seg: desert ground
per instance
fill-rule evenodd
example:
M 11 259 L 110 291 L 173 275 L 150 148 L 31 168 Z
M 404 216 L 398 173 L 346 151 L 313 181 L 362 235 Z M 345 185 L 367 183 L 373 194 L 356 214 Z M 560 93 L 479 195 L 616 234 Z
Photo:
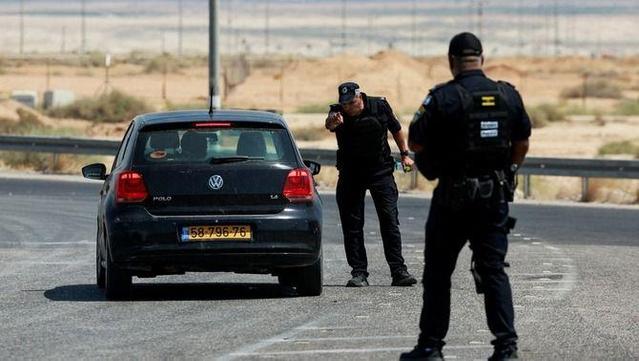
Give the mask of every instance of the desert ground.
M 345 80 L 356 80 L 368 94 L 386 96 L 406 129 L 414 112 L 432 86 L 451 79 L 446 60 L 442 57 L 414 58 L 398 51 L 383 51 L 369 57 L 353 54 L 343 54 L 326 58 L 291 58 L 282 56 L 249 60 L 250 70 L 223 95 L 223 107 L 273 109 L 281 111 L 295 133 L 300 147 L 336 148 L 336 141 L 322 126 L 328 105 L 336 99 L 336 85 Z M 562 121 L 550 122 L 532 131 L 530 156 L 596 158 L 601 147 L 607 143 L 623 141 L 639 142 L 639 116 L 621 114 L 616 110 L 619 102 L 636 101 L 639 97 L 639 57 L 602 57 L 598 58 L 570 57 L 545 58 L 523 57 L 493 58 L 488 57 L 484 66 L 488 76 L 510 82 L 520 91 L 529 110 L 545 103 L 566 110 Z M 166 75 L 116 57 L 109 73 L 109 87 L 143 99 L 155 109 L 206 106 L 208 71 L 205 62 L 171 68 Z M 75 92 L 77 97 L 94 97 L 104 91 L 105 71 L 102 67 L 69 65 L 53 62 L 48 66 L 40 62 L 5 61 L 0 69 L 0 119 L 17 119 L 16 110 L 21 106 L 7 99 L 10 91 L 21 89 L 36 90 L 40 95 L 47 89 L 66 89 Z M 37 113 L 43 123 L 53 128 L 71 129 L 79 136 L 119 139 L 126 127 L 126 121 L 115 124 L 96 123 L 77 119 L 53 119 Z M 567 99 L 560 94 L 571 88 L 581 88 L 586 73 L 589 81 L 602 81 L 619 89 L 621 93 L 611 98 Z M 544 182 L 532 195 L 539 198 L 578 198 L 578 180 L 560 178 Z M 600 189 L 624 189 L 618 200 L 625 203 L 637 201 L 636 182 L 628 181 L 593 181 L 593 199 L 611 198 L 596 195 Z M 332 186 L 335 174 L 327 170 L 324 185 Z M 227 59 L 224 71 L 232 73 L 234 61 Z M 419 188 L 427 190 L 433 187 L 424 181 Z M 162 94 L 163 81 L 166 85 L 166 99 Z M 622 158 L 632 158 L 632 155 L 616 155 Z

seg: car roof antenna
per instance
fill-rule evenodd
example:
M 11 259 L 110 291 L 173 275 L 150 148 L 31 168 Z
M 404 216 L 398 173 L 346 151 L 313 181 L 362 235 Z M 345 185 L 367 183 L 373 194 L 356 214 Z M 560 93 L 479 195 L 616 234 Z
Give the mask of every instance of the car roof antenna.
M 213 87 L 210 87 L 209 102 L 209 116 L 212 116 L 213 114 L 214 108 L 213 99 L 213 95 L 214 91 Z

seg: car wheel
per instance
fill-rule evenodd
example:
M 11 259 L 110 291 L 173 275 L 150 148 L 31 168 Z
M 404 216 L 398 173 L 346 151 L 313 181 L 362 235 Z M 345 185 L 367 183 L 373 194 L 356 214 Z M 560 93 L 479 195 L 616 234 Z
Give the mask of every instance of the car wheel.
M 319 259 L 313 264 L 309 266 L 299 269 L 298 278 L 297 290 L 300 295 L 305 296 L 317 296 L 321 295 L 322 291 L 323 283 L 322 260 L 322 256 L 320 255 Z
M 125 271 L 118 268 L 113 262 L 111 257 L 110 257 L 108 244 L 107 247 L 107 252 L 105 272 L 105 295 L 108 300 L 116 300 L 126 298 L 129 294 L 132 282 L 132 276 Z
M 96 243 L 96 284 L 98 288 L 103 289 L 105 286 L 105 270 L 103 266 L 102 267 L 103 262 L 103 258 L 101 254 L 100 247 L 100 243 L 98 240 Z

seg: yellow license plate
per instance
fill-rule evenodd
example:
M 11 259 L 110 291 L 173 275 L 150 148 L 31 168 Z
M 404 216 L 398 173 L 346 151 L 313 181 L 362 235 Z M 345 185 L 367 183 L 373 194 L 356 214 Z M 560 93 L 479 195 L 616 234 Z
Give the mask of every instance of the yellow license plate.
M 215 226 L 191 226 L 182 228 L 181 237 L 181 241 L 205 241 L 228 240 L 241 240 L 246 241 L 251 240 L 252 236 L 251 227 L 247 225 L 217 225 Z

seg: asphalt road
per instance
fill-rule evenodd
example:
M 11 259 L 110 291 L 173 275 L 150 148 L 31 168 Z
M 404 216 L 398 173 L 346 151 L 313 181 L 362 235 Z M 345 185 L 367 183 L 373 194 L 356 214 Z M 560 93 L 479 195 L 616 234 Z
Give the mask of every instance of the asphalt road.
M 98 184 L 54 179 L 30 179 L 0 174 L 0 360 L 50 359 L 93 359 L 338 360 L 392 360 L 415 344 L 421 307 L 421 287 L 403 288 L 390 287 L 390 274 L 384 260 L 375 213 L 368 198 L 366 224 L 371 288 L 349 289 L 343 287 L 349 276 L 333 194 L 324 192 L 324 217 L 325 291 L 321 297 L 305 298 L 281 292 L 274 277 L 230 274 L 192 274 L 134 281 L 133 301 L 107 302 L 94 284 L 95 221 Z M 517 327 L 520 338 L 520 357 L 528 360 L 639 359 L 639 207 L 611 207 L 572 205 L 514 204 L 512 214 L 520 220 L 511 238 L 508 271 L 513 284 Z M 491 352 L 481 296 L 476 295 L 468 269 L 470 253 L 466 247 L 460 257 L 453 281 L 451 326 L 444 351 L 448 359 L 466 360 L 485 359 Z M 423 227 L 429 200 L 404 195 L 400 199 L 400 218 L 405 255 L 410 271 L 421 276 L 423 261 Z

